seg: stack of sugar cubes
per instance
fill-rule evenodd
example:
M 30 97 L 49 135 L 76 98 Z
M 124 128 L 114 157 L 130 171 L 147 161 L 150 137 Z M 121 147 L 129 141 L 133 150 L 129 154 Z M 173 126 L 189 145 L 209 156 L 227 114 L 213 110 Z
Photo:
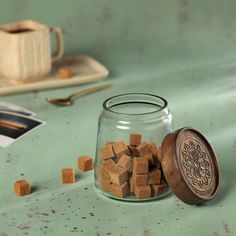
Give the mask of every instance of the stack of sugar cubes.
M 130 134 L 129 145 L 126 145 L 125 141 L 122 140 L 117 142 L 107 142 L 100 150 L 99 177 L 100 187 L 111 195 L 120 198 L 134 196 L 138 199 L 147 199 L 161 195 L 168 188 L 160 164 L 160 150 L 154 142 L 142 142 L 142 134 Z

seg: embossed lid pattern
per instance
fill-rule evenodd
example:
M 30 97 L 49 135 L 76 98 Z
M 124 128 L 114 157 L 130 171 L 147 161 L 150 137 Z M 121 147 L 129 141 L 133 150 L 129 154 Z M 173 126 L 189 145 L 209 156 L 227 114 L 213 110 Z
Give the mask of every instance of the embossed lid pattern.
M 204 136 L 197 131 L 191 128 L 184 128 L 167 135 L 162 144 L 162 167 L 167 181 L 172 190 L 176 195 L 179 198 L 186 203 L 191 204 L 198 204 L 204 201 L 214 198 L 219 188 L 219 168 L 216 156 L 212 148 Z

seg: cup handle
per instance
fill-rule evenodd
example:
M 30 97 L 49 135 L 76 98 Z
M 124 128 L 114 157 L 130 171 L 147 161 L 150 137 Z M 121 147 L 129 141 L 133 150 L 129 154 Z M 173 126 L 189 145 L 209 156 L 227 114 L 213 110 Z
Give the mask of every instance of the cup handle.
M 57 50 L 56 51 L 52 57 L 52 62 L 54 62 L 61 58 L 63 56 L 64 50 L 64 42 L 62 33 L 61 29 L 56 27 L 52 27 L 51 29 L 50 27 L 50 33 L 54 33 L 56 37 L 57 46 Z

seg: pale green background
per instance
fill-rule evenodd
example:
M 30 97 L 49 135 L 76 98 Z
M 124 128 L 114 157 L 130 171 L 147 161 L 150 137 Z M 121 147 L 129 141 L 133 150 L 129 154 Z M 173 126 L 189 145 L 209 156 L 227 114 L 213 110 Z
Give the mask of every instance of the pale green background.
M 236 235 L 235 217 L 236 213 L 235 155 L 236 151 L 236 93 L 235 89 L 236 83 L 236 1 L 208 0 L 181 0 L 177 1 L 165 0 L 136 0 L 130 1 L 100 0 L 26 0 L 4 1 L 0 0 L 0 23 L 30 18 L 54 26 L 60 26 L 64 33 L 66 54 L 86 53 L 93 56 L 105 64 L 112 71 L 108 79 L 116 84 L 111 89 L 79 99 L 73 107 L 63 108 L 53 107 L 44 101 L 44 97 L 63 96 L 80 88 L 76 87 L 1 97 L 1 100 L 18 104 L 35 111 L 39 118 L 46 121 L 47 125 L 26 136 L 11 146 L 0 151 L 0 236 L 13 235 L 105 235 L 140 236 L 173 235 L 177 236 L 188 235 L 202 235 L 207 236 Z M 190 125 L 203 132 L 212 144 L 218 154 L 222 175 L 221 191 L 215 200 L 199 206 L 189 206 L 179 201 L 172 195 L 159 201 L 135 204 L 113 201 L 100 196 L 93 187 L 93 173 L 79 174 L 80 180 L 74 185 L 64 186 L 60 184 L 60 168 L 67 166 L 76 166 L 76 155 L 87 154 L 94 155 L 96 142 L 97 120 L 101 107 L 102 101 L 110 96 L 128 92 L 147 92 L 162 95 L 168 100 L 174 116 L 175 128 Z M 20 178 L 30 179 L 36 190 L 29 196 L 22 198 L 15 197 L 12 190 L 13 182 Z

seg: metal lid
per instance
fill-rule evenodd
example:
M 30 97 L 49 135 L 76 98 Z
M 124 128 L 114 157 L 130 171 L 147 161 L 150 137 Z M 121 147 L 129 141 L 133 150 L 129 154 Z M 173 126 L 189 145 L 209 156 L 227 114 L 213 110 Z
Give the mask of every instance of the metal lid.
M 178 198 L 188 204 L 198 204 L 214 198 L 218 191 L 219 187 L 220 177 L 219 168 L 216 155 L 211 146 L 202 134 L 190 127 L 186 127 L 169 134 L 164 138 L 161 149 L 161 161 L 162 167 L 167 183 Z

